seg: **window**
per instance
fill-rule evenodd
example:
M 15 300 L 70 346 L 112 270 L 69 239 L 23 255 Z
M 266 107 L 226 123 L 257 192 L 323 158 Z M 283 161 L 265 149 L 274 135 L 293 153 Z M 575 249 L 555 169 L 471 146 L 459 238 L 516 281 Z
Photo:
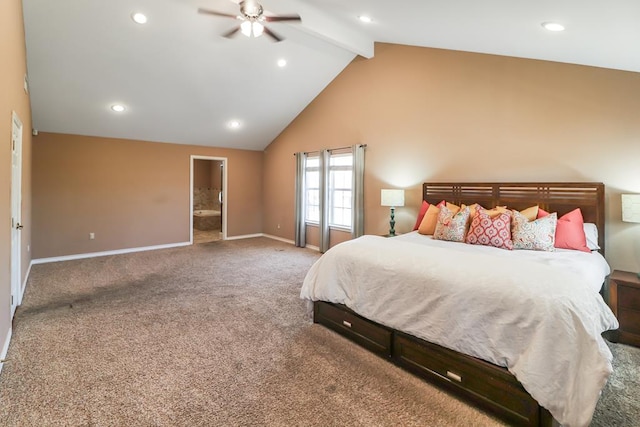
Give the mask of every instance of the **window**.
M 352 153 L 341 153 L 337 154 L 330 154 L 328 170 L 328 186 L 329 216 L 328 220 L 329 226 L 350 229 L 352 225 L 352 204 L 353 158 Z M 305 222 L 316 224 L 320 222 L 320 158 L 308 156 L 306 161 L 305 172 Z
M 331 155 L 329 169 L 329 198 L 330 202 L 329 209 L 329 225 L 339 227 L 351 228 L 352 214 L 351 216 L 352 204 L 351 198 L 352 192 L 353 157 L 351 153 L 343 154 Z
M 319 157 L 308 157 L 306 162 L 305 173 L 305 212 L 306 214 L 305 221 L 318 224 L 320 217 L 320 171 L 319 167 L 320 161 Z

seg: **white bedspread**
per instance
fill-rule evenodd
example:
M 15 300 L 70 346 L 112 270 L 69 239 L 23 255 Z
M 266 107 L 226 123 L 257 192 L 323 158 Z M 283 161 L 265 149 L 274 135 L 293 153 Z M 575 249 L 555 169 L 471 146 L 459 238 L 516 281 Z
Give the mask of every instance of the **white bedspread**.
M 612 355 L 601 336 L 602 331 L 618 328 L 618 322 L 598 292 L 610 268 L 600 254 L 575 251 L 542 252 L 507 250 L 434 240 L 416 233 L 409 234 L 389 239 L 376 236 L 366 236 L 337 245 L 325 253 L 309 270 L 301 290 L 301 298 L 343 304 L 367 318 L 426 340 L 507 368 L 522 383 L 526 390 L 564 426 L 589 426 L 600 392 L 612 370 Z

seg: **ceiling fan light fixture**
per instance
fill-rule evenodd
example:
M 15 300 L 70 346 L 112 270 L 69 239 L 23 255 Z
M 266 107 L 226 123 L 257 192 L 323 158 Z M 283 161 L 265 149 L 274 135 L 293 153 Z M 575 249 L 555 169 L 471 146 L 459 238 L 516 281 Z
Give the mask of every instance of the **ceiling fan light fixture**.
M 258 37 L 262 35 L 264 30 L 264 26 L 261 23 L 257 22 L 253 22 L 252 25 L 253 33 L 254 37 Z
M 252 21 L 246 20 L 241 25 L 241 31 L 245 36 L 250 37 L 258 37 L 262 35 L 264 31 L 264 26 L 260 23 L 256 21 Z
M 242 34 L 248 37 L 251 37 L 252 30 L 252 26 L 250 21 L 243 21 L 241 25 L 241 30 Z

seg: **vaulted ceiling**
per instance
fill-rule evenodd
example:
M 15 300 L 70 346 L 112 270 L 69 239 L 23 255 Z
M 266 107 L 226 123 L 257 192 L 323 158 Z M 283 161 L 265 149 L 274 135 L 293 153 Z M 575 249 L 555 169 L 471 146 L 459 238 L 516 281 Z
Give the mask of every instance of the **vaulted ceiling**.
M 199 7 L 236 15 L 240 7 L 230 0 L 23 0 L 27 47 L 29 82 L 34 128 L 42 131 L 258 150 L 267 146 L 357 55 L 372 58 L 376 41 L 546 60 L 640 72 L 640 0 L 542 0 L 533 2 L 518 0 L 465 0 L 447 1 L 425 0 L 262 0 L 266 14 L 300 14 L 302 23 L 272 23 L 267 26 L 285 39 L 276 44 L 267 37 L 248 38 L 240 34 L 231 39 L 220 36 L 239 23 L 234 19 L 196 13 Z M 558 22 L 567 28 L 561 32 L 549 32 L 540 25 L 544 22 Z M 149 21 L 142 26 L 130 18 L 135 11 L 144 13 Z M 110 106 L 122 104 L 126 111 L 116 114 Z M 358 20 L 359 15 L 373 18 L 370 24 Z M 277 64 L 282 58 L 287 62 L 283 68 Z M 230 127 L 231 121 L 237 121 L 238 127 Z

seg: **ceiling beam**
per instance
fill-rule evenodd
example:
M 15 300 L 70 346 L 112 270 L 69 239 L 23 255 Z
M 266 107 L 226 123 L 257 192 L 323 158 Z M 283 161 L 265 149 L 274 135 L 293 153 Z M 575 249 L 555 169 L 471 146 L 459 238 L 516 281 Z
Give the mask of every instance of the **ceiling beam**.
M 353 26 L 347 24 L 338 20 L 317 7 L 294 0 L 269 0 L 265 7 L 274 13 L 288 14 L 289 13 L 296 13 L 300 15 L 302 19 L 302 24 L 293 26 L 297 29 L 326 41 L 368 59 L 374 57 L 374 40 L 358 29 L 355 20 Z

